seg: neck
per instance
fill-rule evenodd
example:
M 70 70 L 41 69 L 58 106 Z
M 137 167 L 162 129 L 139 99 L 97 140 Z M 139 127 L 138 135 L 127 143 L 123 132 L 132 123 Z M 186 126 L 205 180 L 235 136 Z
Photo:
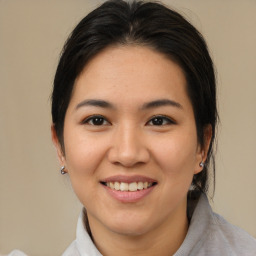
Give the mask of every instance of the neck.
M 105 256 L 115 256 L 119 255 L 126 256 L 130 255 L 145 256 L 143 255 L 151 256 L 156 255 L 169 256 L 174 254 L 179 248 L 184 240 L 187 233 L 188 227 L 188 222 L 186 212 L 186 203 L 180 208 L 184 210 L 175 213 L 170 216 L 162 223 L 156 227 L 145 234 L 137 235 L 126 235 L 117 233 L 110 230 L 106 228 L 101 228 L 102 225 L 89 216 L 90 225 L 93 238 L 96 246 L 101 253 Z

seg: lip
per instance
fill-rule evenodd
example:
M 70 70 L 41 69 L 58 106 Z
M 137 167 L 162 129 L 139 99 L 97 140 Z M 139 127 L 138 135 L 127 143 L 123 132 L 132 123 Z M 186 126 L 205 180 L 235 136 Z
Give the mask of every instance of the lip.
M 125 203 L 133 203 L 137 202 L 141 200 L 150 194 L 154 189 L 156 187 L 157 181 L 151 178 L 145 176 L 137 175 L 129 176 L 119 175 L 115 175 L 117 176 L 112 176 L 102 180 L 101 181 L 100 183 L 109 195 L 120 202 Z M 153 183 L 154 185 L 146 189 L 134 191 L 120 191 L 112 189 L 104 184 L 104 183 L 108 183 L 106 182 L 120 182 L 129 183 L 127 184 L 134 182 L 146 182 Z
M 118 191 L 110 188 L 104 185 L 102 185 L 106 190 L 109 195 L 115 199 L 123 203 L 134 203 L 139 201 L 146 197 L 148 194 L 152 192 L 155 187 L 156 186 L 152 186 L 146 189 L 136 191 L 132 192 L 128 191 Z

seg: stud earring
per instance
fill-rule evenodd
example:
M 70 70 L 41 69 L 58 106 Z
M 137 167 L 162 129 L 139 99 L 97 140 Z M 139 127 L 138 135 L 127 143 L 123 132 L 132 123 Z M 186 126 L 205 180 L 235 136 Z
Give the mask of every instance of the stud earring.
M 204 162 L 202 160 L 199 165 L 202 169 L 204 166 Z
M 65 170 L 64 172 L 65 166 L 62 166 L 60 170 L 61 174 L 64 175 L 66 174 Z

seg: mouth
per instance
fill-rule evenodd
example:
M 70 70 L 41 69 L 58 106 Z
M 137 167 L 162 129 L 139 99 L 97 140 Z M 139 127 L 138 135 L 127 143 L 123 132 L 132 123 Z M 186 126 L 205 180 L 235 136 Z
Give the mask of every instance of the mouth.
M 134 192 L 148 189 L 151 187 L 156 185 L 158 183 L 156 182 L 152 182 L 144 181 L 146 182 L 141 181 L 137 182 L 133 181 L 134 182 L 125 182 L 114 181 L 110 182 L 99 182 L 103 185 L 113 190 L 124 192 L 130 191 L 128 192 Z
M 106 190 L 110 196 L 119 201 L 123 203 L 132 203 L 137 202 L 141 200 L 152 192 L 158 183 L 157 182 L 157 181 L 148 177 L 135 175 L 136 176 L 126 176 L 120 175 L 122 176 L 113 176 L 103 180 L 99 182 Z

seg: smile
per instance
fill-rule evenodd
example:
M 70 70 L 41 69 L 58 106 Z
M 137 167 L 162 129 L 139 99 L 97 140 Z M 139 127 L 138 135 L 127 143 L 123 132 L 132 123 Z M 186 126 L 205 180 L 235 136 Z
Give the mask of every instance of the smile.
M 116 182 L 112 182 L 102 183 L 106 186 L 114 190 L 119 191 L 126 191 L 135 192 L 135 191 L 147 189 L 153 186 L 156 183 L 148 182 L 132 182 L 130 183 L 120 182 L 114 181 Z
M 141 200 L 152 192 L 158 183 L 157 181 L 151 178 L 143 176 L 138 175 L 128 176 L 119 175 L 115 176 L 112 176 L 100 181 L 101 185 L 105 188 L 106 192 L 113 198 L 123 203 L 129 203 L 136 202 Z

